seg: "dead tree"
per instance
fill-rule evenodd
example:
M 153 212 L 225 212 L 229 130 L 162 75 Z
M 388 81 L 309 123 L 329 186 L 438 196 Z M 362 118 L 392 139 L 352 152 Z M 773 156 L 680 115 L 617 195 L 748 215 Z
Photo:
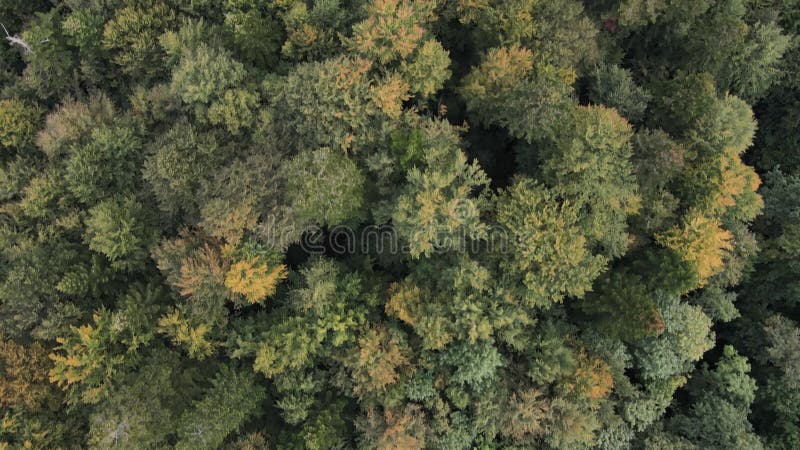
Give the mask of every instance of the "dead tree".
M 18 35 L 10 35 L 10 34 L 4 25 L 0 23 L 6 35 L 5 39 L 13 46 L 14 45 L 19 46 L 22 50 L 24 55 L 32 54 L 34 52 L 30 45 L 22 38 Z M 39 43 L 44 43 L 49 41 L 48 37 Z

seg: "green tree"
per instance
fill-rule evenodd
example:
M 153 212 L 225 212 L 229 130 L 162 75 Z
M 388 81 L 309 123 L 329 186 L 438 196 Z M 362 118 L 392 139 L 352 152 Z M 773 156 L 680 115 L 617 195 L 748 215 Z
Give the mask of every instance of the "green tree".
M 797 375 L 800 370 L 800 331 L 795 322 L 779 315 L 766 318 L 763 326 L 766 336 L 767 352 L 761 359 L 767 366 L 764 376 L 759 380 L 760 384 L 753 409 L 752 421 L 758 428 L 759 434 L 764 437 L 768 448 L 790 448 L 800 441 L 800 416 L 797 408 L 800 403 L 800 386 L 797 381 Z
M 510 188 L 499 197 L 497 205 L 497 221 L 507 235 L 508 247 L 512 252 L 512 258 L 504 257 L 499 264 L 510 284 L 510 292 L 518 291 L 514 284 L 521 282 L 525 289 L 520 294 L 526 305 L 546 307 L 553 302 L 559 302 L 566 296 L 580 297 L 591 288 L 592 283 L 603 270 L 607 260 L 602 256 L 592 254 L 588 247 L 588 241 L 579 228 L 579 207 L 569 200 L 563 200 L 553 191 L 527 178 L 518 178 Z
M 425 154 L 423 167 L 412 167 L 408 172 L 406 185 L 398 198 L 392 218 L 399 235 L 407 241 L 412 257 L 429 256 L 435 252 L 464 249 L 468 242 L 487 237 L 487 227 L 481 220 L 481 214 L 487 206 L 486 195 L 482 191 L 488 187 L 488 179 L 477 162 L 469 163 L 466 156 L 459 148 L 460 140 L 455 129 L 445 123 L 435 122 L 424 131 L 423 145 Z
M 243 65 L 232 58 L 229 52 L 200 44 L 197 48 L 183 50 L 177 66 L 173 72 L 170 86 L 173 92 L 186 104 L 207 104 L 222 94 L 226 89 L 238 86 L 245 76 L 245 71 Z
M 103 47 L 112 53 L 112 61 L 119 66 L 122 73 L 134 78 L 151 79 L 163 73 L 163 54 L 158 43 L 158 36 L 174 24 L 176 15 L 172 8 L 162 1 L 148 1 L 141 4 L 131 5 L 116 10 L 113 18 L 105 24 L 102 40 Z
M 149 214 L 141 203 L 131 196 L 118 196 L 102 202 L 90 209 L 89 216 L 86 220 L 86 241 L 91 249 L 104 255 L 110 260 L 115 268 L 126 270 L 137 270 L 147 257 L 149 246 L 155 242 L 156 231 L 153 227 Z
M 99 93 L 89 97 L 86 101 L 68 100 L 48 115 L 44 128 L 37 136 L 37 145 L 50 158 L 54 159 L 70 152 L 71 148 L 87 139 L 94 129 L 110 126 L 116 115 L 115 107 L 107 95 Z
M 635 341 L 649 335 L 657 335 L 664 331 L 665 325 L 653 298 L 654 293 L 648 290 L 646 285 L 642 282 L 641 277 L 627 271 L 615 270 L 595 285 L 593 294 L 587 296 L 586 300 L 581 304 L 581 308 L 591 315 L 590 322 L 598 327 L 605 334 L 627 341 Z
M 138 370 L 127 374 L 121 383 L 109 393 L 108 398 L 101 402 L 89 420 L 88 442 L 93 448 L 110 447 L 133 449 L 145 446 L 163 446 L 175 428 L 175 412 L 181 403 L 178 392 L 186 388 L 180 385 L 182 375 L 176 353 L 160 352 L 148 359 Z
M 233 43 L 236 49 L 236 53 L 241 56 L 243 60 L 265 68 L 271 67 L 277 63 L 283 37 L 281 26 L 270 13 L 266 13 L 255 8 L 243 11 L 236 10 L 225 13 L 224 25 L 227 32 L 232 35 Z
M 746 358 L 739 356 L 731 346 L 724 346 L 723 356 L 713 371 L 704 366 L 698 377 L 693 379 L 688 388 L 690 393 L 694 398 L 690 408 L 685 413 L 679 414 L 669 419 L 667 428 L 673 432 L 684 437 L 701 448 L 710 448 L 721 449 L 730 447 L 760 449 L 763 445 L 759 437 L 752 432 L 752 427 L 747 418 L 750 411 L 749 407 L 755 397 L 756 384 L 748 374 L 750 368 Z
M 114 194 L 125 194 L 133 191 L 138 183 L 141 162 L 142 144 L 134 130 L 125 126 L 99 128 L 92 130 L 88 143 L 75 145 L 71 150 L 66 166 L 65 180 L 70 191 L 79 201 L 91 205 Z
M 645 380 L 655 380 L 664 379 L 687 372 L 713 345 L 713 333 L 711 329 L 711 319 L 703 313 L 699 307 L 690 305 L 675 298 L 655 298 L 664 322 L 664 331 L 658 336 L 650 336 L 638 342 L 633 352 Z
M 601 65 L 597 67 L 592 75 L 588 98 L 593 103 L 607 106 L 615 109 L 631 122 L 635 123 L 642 120 L 651 97 L 650 93 L 645 89 L 637 85 L 633 79 L 630 71 L 618 66 Z
M 283 170 L 286 181 L 286 204 L 291 205 L 292 213 L 300 223 L 315 223 L 331 225 L 358 223 L 363 216 L 364 192 L 364 175 L 351 158 L 328 148 L 323 148 L 313 151 L 307 151 L 299 154 L 285 164 Z
M 613 257 L 623 255 L 628 246 L 627 218 L 639 210 L 641 202 L 633 173 L 631 140 L 632 132 L 631 125 L 614 110 L 603 107 L 579 107 L 575 113 L 572 131 L 559 136 L 555 146 L 541 153 L 541 167 L 537 168 L 543 180 L 567 198 L 585 209 L 580 215 L 580 226 L 591 246 L 598 244 L 606 255 Z
M 213 379 L 211 387 L 204 393 L 201 399 L 197 401 L 179 417 L 177 448 L 184 449 L 217 449 L 230 434 L 238 431 L 249 419 L 257 417 L 261 404 L 266 399 L 266 390 L 258 384 L 254 374 L 223 365 Z
M 478 123 L 484 125 L 497 125 L 505 128 L 515 137 L 529 141 L 540 140 L 552 136 L 573 109 L 572 85 L 575 80 L 574 71 L 540 63 L 534 64 L 534 55 L 529 49 L 518 46 L 509 46 L 491 49 L 485 55 L 480 64 L 472 69 L 464 79 L 460 93 L 466 104 L 467 110 Z
M 143 165 L 143 177 L 150 185 L 161 210 L 172 215 L 186 214 L 189 218 L 196 217 L 200 211 L 199 196 L 202 180 L 212 177 L 216 168 L 225 161 L 226 151 L 220 148 L 214 136 L 201 132 L 186 122 L 178 122 L 148 148 L 148 155 Z

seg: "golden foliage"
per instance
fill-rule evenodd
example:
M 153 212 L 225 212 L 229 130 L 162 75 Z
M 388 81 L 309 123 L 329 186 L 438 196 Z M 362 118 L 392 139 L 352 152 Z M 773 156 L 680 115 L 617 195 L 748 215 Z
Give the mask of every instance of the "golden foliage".
M 83 385 L 81 391 L 81 401 L 92 404 L 100 401 L 107 390 L 107 385 L 120 365 L 125 361 L 125 354 L 115 354 L 111 349 L 110 324 L 110 315 L 101 310 L 93 315 L 94 325 L 88 324 L 78 327 L 72 326 L 70 334 L 66 337 L 59 337 L 55 339 L 60 345 L 48 356 L 54 363 L 48 374 L 50 382 L 57 384 L 61 388 L 66 390 L 77 384 Z
M 385 314 L 396 318 L 411 326 L 421 338 L 425 349 L 434 350 L 442 349 L 454 339 L 452 318 L 443 311 L 437 299 L 434 299 L 430 291 L 408 283 L 399 284 L 395 283 L 391 286 L 389 291 L 390 297 L 385 306 Z M 470 330 L 470 334 L 477 334 L 482 333 L 486 330 Z
M 393 119 L 399 118 L 402 112 L 402 103 L 410 98 L 409 89 L 409 85 L 399 76 L 395 74 L 391 74 L 384 79 L 377 85 L 371 87 L 371 96 L 374 103 L 388 116 Z
M 393 283 L 390 287 L 389 293 L 390 297 L 385 306 L 385 310 L 387 315 L 394 317 L 412 326 L 416 323 L 417 319 L 415 310 L 415 306 L 418 302 L 422 292 L 418 286 L 411 286 L 401 285 L 397 283 Z
M 666 232 L 656 236 L 657 242 L 679 254 L 683 260 L 692 265 L 700 277 L 702 287 L 708 278 L 718 273 L 723 269 L 725 253 L 733 249 L 733 237 L 730 232 L 722 228 L 720 220 L 709 218 L 696 210 L 691 210 L 684 219 L 682 227 L 674 227 Z
M 495 96 L 516 86 L 524 79 L 530 75 L 533 69 L 533 54 L 529 49 L 518 46 L 509 46 L 489 50 L 480 66 L 474 69 L 466 79 L 463 90 L 465 95 L 481 97 L 489 95 Z
M 585 351 L 580 351 L 578 359 L 578 363 L 576 369 L 567 385 L 572 391 L 581 396 L 594 400 L 604 399 L 610 393 L 613 386 L 613 377 L 610 371 L 610 367 L 601 359 L 597 357 L 587 355 Z
M 213 354 L 214 346 L 213 342 L 209 341 L 206 335 L 210 329 L 207 324 L 203 324 L 193 327 L 182 317 L 179 311 L 175 310 L 170 313 L 160 318 L 158 323 L 159 331 L 168 335 L 175 344 L 185 348 L 188 352 L 190 357 L 196 358 L 201 360 Z
M 275 293 L 278 283 L 287 277 L 288 273 L 287 269 L 285 265 L 278 265 L 271 268 L 264 264 L 259 264 L 259 257 L 252 257 L 254 258 L 237 262 L 232 265 L 225 278 L 225 286 L 233 292 L 245 296 L 248 302 L 252 304 L 259 303 Z
M 756 193 L 761 183 L 759 176 L 750 166 L 744 164 L 735 150 L 729 149 L 721 160 L 722 170 L 722 184 L 714 200 L 714 212 L 723 213 L 729 208 L 735 207 L 746 208 L 744 214 L 746 219 L 752 219 L 759 213 L 763 206 L 763 200 Z M 742 196 L 748 194 L 754 197 L 751 205 L 741 200 Z
M 234 203 L 220 199 L 214 199 L 210 201 L 203 207 L 202 214 L 203 218 L 200 225 L 213 236 L 219 239 L 224 239 L 228 244 L 236 245 L 241 239 L 245 230 L 254 228 L 258 220 L 258 214 L 253 207 L 254 201 L 250 198 L 245 198 L 240 202 Z

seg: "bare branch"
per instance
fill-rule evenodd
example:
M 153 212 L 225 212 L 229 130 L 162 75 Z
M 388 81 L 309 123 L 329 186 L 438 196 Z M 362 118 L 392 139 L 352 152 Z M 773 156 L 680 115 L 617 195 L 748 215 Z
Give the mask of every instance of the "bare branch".
M 12 46 L 16 45 L 20 47 L 25 55 L 34 53 L 30 45 L 23 39 L 18 35 L 11 35 L 3 24 L 0 24 L 5 32 L 7 36 L 5 38 Z M 49 38 L 44 41 L 42 42 L 49 41 Z

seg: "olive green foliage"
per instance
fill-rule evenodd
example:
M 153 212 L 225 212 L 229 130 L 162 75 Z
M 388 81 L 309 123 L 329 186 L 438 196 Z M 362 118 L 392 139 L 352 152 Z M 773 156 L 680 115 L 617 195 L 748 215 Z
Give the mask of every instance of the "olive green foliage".
M 363 214 L 362 209 L 364 201 L 364 176 L 357 165 L 349 158 L 340 152 L 325 148 L 301 153 L 288 162 L 283 169 L 286 177 L 287 202 L 300 222 L 333 225 L 356 223 Z
M 0 102 L 0 448 L 222 449 L 482 449 L 603 450 L 800 449 L 800 57 L 798 0 L 140 0 L 0 0 Z
M 21 149 L 32 142 L 37 129 L 40 116 L 39 111 L 34 107 L 29 106 L 17 100 L 9 99 L 11 100 L 3 100 L 0 104 L 0 125 L 2 128 L 2 135 L 0 135 L 0 145 L 9 150 Z

